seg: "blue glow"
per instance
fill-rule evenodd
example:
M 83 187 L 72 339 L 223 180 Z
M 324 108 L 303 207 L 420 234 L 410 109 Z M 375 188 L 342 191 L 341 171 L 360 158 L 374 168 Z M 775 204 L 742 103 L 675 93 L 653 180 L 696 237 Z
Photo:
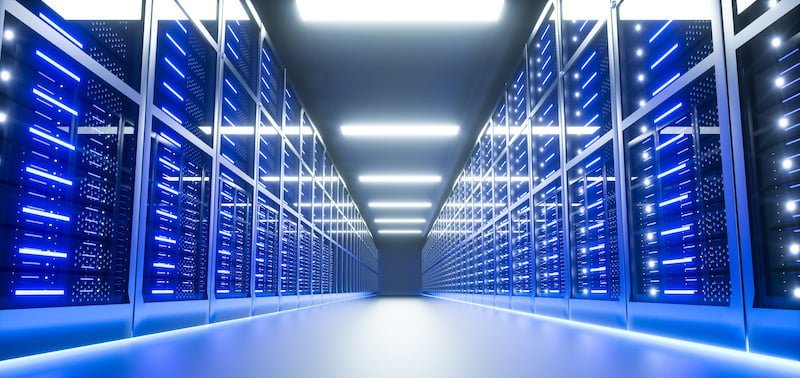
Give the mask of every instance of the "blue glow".
M 45 14 L 39 13 L 39 17 L 56 30 L 66 38 L 83 50 L 83 44 L 53 21 L 49 19 Z
M 652 35 L 648 42 L 651 43 L 673 22 L 673 20 L 669 20 L 653 35 Z
M 33 87 L 32 92 L 43 99 L 77 117 L 78 113 L 76 110 L 71 108 L 63 103 L 44 93 L 38 89 L 34 88 Z
M 188 56 L 187 52 L 181 47 L 169 33 L 165 33 L 165 35 L 168 39 L 179 52 L 184 56 Z
M 76 74 L 71 71 L 62 65 L 40 51 L 36 49 L 36 55 L 56 68 L 68 76 L 76 81 L 80 82 L 81 78 Z
M 679 47 L 679 43 L 676 43 L 668 50 L 650 66 L 651 71 L 652 70 L 662 62 Z

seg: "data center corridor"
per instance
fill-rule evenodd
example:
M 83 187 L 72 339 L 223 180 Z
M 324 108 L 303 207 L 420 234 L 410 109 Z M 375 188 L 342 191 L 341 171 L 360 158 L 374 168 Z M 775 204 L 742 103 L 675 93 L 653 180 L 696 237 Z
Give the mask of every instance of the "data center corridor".
M 244 378 L 477 377 L 800 377 L 800 0 L 0 0 L 0 377 Z
M 665 377 L 797 377 L 799 364 L 780 359 L 754 356 L 741 352 L 643 336 L 632 336 L 597 327 L 574 325 L 567 322 L 506 312 L 460 303 L 423 297 L 382 297 L 357 300 L 269 316 L 260 317 L 110 344 L 25 358 L 0 365 L 0 376 L 7 378 L 175 377 L 270 377 L 293 378 L 322 377 L 330 378 L 377 377 L 387 378 L 570 377 Z

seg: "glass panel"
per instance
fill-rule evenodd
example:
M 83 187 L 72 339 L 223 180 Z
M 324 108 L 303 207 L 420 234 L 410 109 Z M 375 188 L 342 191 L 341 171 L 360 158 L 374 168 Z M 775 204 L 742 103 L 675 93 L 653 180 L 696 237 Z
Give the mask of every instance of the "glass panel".
M 496 214 L 495 211 L 497 209 L 496 202 L 494 197 L 493 184 L 494 169 L 490 169 L 487 173 L 482 180 L 482 211 L 485 223 L 492 220 Z
M 281 289 L 281 295 L 297 295 L 297 257 L 298 221 L 296 216 L 292 215 L 286 211 L 282 211 L 281 251 L 281 271 L 280 275 Z
M 682 5 L 671 3 L 666 7 L 648 0 L 627 0 L 620 6 L 619 17 L 620 50 L 623 116 L 626 117 L 642 106 L 653 97 L 667 89 L 671 84 L 713 52 L 712 29 L 712 19 L 716 7 L 712 0 L 678 0 Z
M 496 274 L 497 270 L 497 263 L 494 236 L 494 224 L 492 226 L 483 231 L 484 277 L 484 294 L 495 294 L 497 289 L 497 278 Z
M 307 220 L 311 221 L 312 212 L 314 201 L 314 193 L 313 191 L 314 187 L 313 178 L 311 174 L 305 166 L 300 168 L 301 175 L 299 184 L 300 186 L 300 199 L 299 203 L 301 204 L 300 209 L 301 215 Z
M 531 168 L 533 175 L 533 183 L 534 187 L 549 177 L 560 169 L 560 129 L 558 119 L 558 103 L 556 94 L 552 94 L 534 114 L 532 118 L 531 137 L 531 157 L 532 159 Z
M 612 125 L 610 83 L 608 51 L 607 37 L 605 27 L 601 31 L 592 41 L 569 70 L 565 78 L 565 97 L 567 133 L 567 160 L 572 159 L 610 130 Z
M 222 120 L 220 128 L 221 140 L 221 156 L 246 174 L 252 177 L 253 172 L 255 141 L 255 129 L 256 105 L 240 83 L 226 67 L 223 80 L 222 91 Z
M 512 81 L 507 88 L 508 117 L 510 126 L 520 126 L 526 121 L 528 108 L 527 99 L 527 85 L 525 61 L 523 59 L 515 71 Z M 510 137 L 516 135 L 520 130 L 518 127 L 511 129 Z
M 491 159 L 496 158 L 504 149 L 507 143 L 508 137 L 508 125 L 507 108 L 505 100 L 505 96 L 503 96 L 497 106 L 492 119 L 491 128 L 488 133 L 493 140 L 492 145 L 492 152 Z M 490 159 L 490 164 L 493 163 Z
M 144 261 L 143 297 L 146 302 L 177 300 L 199 300 L 207 298 L 209 220 L 211 193 L 211 158 L 159 121 L 154 119 L 151 149 L 152 153 L 150 170 L 147 237 Z
M 618 246 L 614 158 L 613 146 L 610 142 L 588 156 L 569 172 L 569 184 L 571 228 L 571 254 L 574 262 L 573 297 L 580 298 L 617 300 L 620 296 L 620 264 Z
M 507 295 L 511 293 L 511 279 L 512 275 L 511 266 L 510 233 L 509 218 L 506 214 L 495 224 L 495 247 L 497 259 L 497 293 Z
M 607 0 L 563 0 L 561 5 L 562 17 L 562 28 L 561 33 L 564 61 L 565 65 L 570 60 L 577 51 L 579 47 L 589 36 L 593 28 L 600 22 L 605 22 L 606 18 L 610 15 L 611 3 Z M 600 33 L 604 33 L 601 29 Z
M 800 237 L 800 223 L 797 213 L 798 164 L 800 153 L 797 143 L 800 137 L 800 50 L 800 26 L 797 22 L 800 12 L 797 8 L 738 50 L 740 88 L 747 168 L 752 245 L 756 289 L 755 306 L 773 308 L 800 309 Z
M 525 127 L 522 133 L 512 142 L 509 153 L 510 157 L 510 161 L 511 203 L 514 204 L 523 198 L 528 197 L 530 190 L 530 166 L 528 149 L 529 145 L 528 141 L 530 128 Z
M 554 13 L 551 6 L 547 13 L 548 14 L 540 27 L 534 35 L 528 48 L 529 89 L 530 103 L 531 108 L 542 99 L 544 94 L 558 79 L 556 49 L 556 31 Z
M 518 206 L 512 213 L 511 217 L 511 246 L 513 262 L 513 295 L 530 295 L 532 288 L 532 268 L 531 264 L 532 260 L 531 237 L 531 211 L 529 203 L 526 201 Z
M 310 119 L 306 113 L 303 113 L 302 120 L 302 128 L 300 129 L 301 145 L 301 154 L 302 160 L 309 169 L 314 169 L 314 130 Z
M 284 83 L 283 70 L 276 57 L 268 45 L 267 41 L 262 41 L 261 67 L 260 74 L 261 78 L 260 89 L 260 100 L 261 104 L 275 123 L 279 124 L 281 119 Z
M 284 151 L 283 176 L 283 199 L 284 203 L 290 205 L 288 206 L 297 212 L 299 209 L 299 184 L 300 162 L 295 152 L 285 146 Z
M 280 196 L 281 155 L 282 139 L 277 129 L 264 120 L 262 114 L 262 121 L 259 134 L 259 153 L 258 166 L 259 184 L 276 197 Z
M 218 59 L 215 50 L 180 10 L 174 2 L 163 0 L 161 3 L 166 13 L 173 16 L 160 18 L 157 25 L 156 59 L 153 103 L 169 117 L 208 144 L 212 144 L 214 113 L 215 83 L 217 79 L 216 64 Z
M 630 238 L 632 262 L 632 297 L 635 301 L 725 306 L 730 303 L 731 287 L 719 126 L 714 71 L 709 71 L 625 132 L 625 139 L 630 216 Z
M 475 257 L 476 262 L 474 266 L 476 277 L 476 293 L 481 294 L 485 293 L 486 283 L 486 279 L 484 259 L 486 257 L 483 250 L 484 243 L 483 240 L 483 234 L 479 232 L 476 234 L 473 245 L 473 253 Z
M 259 203 L 257 217 L 255 255 L 255 294 L 260 297 L 265 296 L 278 296 L 279 282 L 278 278 L 279 268 L 279 207 L 277 203 L 260 193 L 258 199 Z
M 225 47 L 224 52 L 225 56 L 243 78 L 246 84 L 255 92 L 259 73 L 259 58 L 258 54 L 260 35 L 260 28 L 241 1 L 233 0 L 224 0 L 225 34 Z
M 215 285 L 216 298 L 237 298 L 250 296 L 251 248 L 251 223 L 253 207 L 252 200 L 252 188 L 245 182 L 228 170 L 223 168 L 220 174 L 220 181 L 218 227 L 216 246 Z
M 300 222 L 299 233 L 300 233 L 298 262 L 298 295 L 307 295 L 311 294 L 311 274 L 312 252 L 312 232 L 309 226 L 302 222 Z
M 734 20 L 734 27 L 736 34 L 780 2 L 781 0 L 728 0 L 733 2 Z
M 537 296 L 552 297 L 563 297 L 565 289 L 565 271 L 563 209 L 563 203 L 560 181 L 556 181 L 545 188 L 542 193 L 537 194 L 534 199 L 535 206 L 534 210 L 534 252 L 536 257 L 537 283 Z
M 136 90 L 140 88 L 144 21 L 143 23 L 144 8 L 142 0 L 118 0 L 111 2 L 94 1 L 96 2 L 53 0 L 20 0 L 21 4 L 35 14 L 45 23 L 104 67 Z
M 193 19 L 201 23 L 214 40 L 217 40 L 218 31 L 219 7 L 218 0 L 177 0 L 185 12 Z M 173 13 L 167 13 L 166 19 L 171 19 Z M 156 3 L 161 2 L 165 2 L 168 0 L 155 0 Z M 159 20 L 162 20 L 161 16 L 159 16 Z
M 0 256 L 0 309 L 129 303 L 128 284 L 130 261 L 134 174 L 136 166 L 138 107 L 10 15 L 6 15 L 4 31 L 14 30 L 14 39 L 3 43 L 0 64 L 9 77 L 0 87 L 0 148 L 0 188 L 5 194 L 0 200 L 0 244 L 5 251 Z
M 284 121 L 283 130 L 285 135 L 294 149 L 299 152 L 301 147 L 300 143 L 301 111 L 301 106 L 295 94 L 292 86 L 287 83 L 285 94 L 285 102 Z
M 503 151 L 497 163 L 497 167 L 494 171 L 494 189 L 495 191 L 494 200 L 496 204 L 496 212 L 506 211 L 509 206 L 508 199 L 509 201 L 509 177 L 508 160 L 506 151 Z
M 312 257 L 311 288 L 312 294 L 322 294 L 322 289 L 321 283 L 322 277 L 322 249 L 323 251 L 321 234 L 315 231 L 313 234 L 313 244 Z

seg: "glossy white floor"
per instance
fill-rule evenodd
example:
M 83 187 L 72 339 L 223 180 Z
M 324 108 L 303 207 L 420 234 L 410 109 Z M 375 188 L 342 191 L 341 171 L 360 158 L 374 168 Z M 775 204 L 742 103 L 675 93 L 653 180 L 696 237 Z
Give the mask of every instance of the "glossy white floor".
M 0 377 L 147 377 L 305 377 L 437 377 L 671 377 L 800 377 L 800 363 L 654 338 L 631 336 L 617 332 L 424 297 L 408 298 L 371 298 L 318 307 L 271 316 L 260 317 L 125 341 L 0 362 Z

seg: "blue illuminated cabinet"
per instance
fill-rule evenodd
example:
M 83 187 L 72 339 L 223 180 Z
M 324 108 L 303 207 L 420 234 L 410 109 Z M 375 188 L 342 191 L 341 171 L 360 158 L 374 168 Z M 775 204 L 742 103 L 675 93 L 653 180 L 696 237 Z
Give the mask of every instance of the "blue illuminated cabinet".
M 505 88 L 507 141 L 491 128 L 481 130 L 457 183 L 431 229 L 423 253 L 423 285 L 425 292 L 442 297 L 505 307 L 506 276 L 511 280 L 512 309 L 800 360 L 800 226 L 796 215 L 800 210 L 798 133 L 800 122 L 800 1 L 686 0 L 663 3 L 644 0 L 601 1 L 553 0 L 546 2 L 524 47 L 525 65 L 513 67 Z M 450 266 L 467 266 L 462 285 L 450 285 Z M 449 204 L 466 204 L 473 213 L 464 217 L 447 213 Z M 476 218 L 493 225 L 462 229 L 463 218 Z M 456 190 L 462 180 L 475 188 L 472 196 Z M 509 184 L 507 203 L 496 186 Z M 505 275 L 505 255 L 511 251 L 510 275 Z M 465 234 L 455 241 L 448 236 L 457 230 Z M 495 126 L 499 121 L 497 109 L 489 118 Z M 498 237 L 508 230 L 510 245 Z
M 363 296 L 377 289 L 377 251 L 362 218 L 336 171 L 309 113 L 305 113 L 299 93 L 288 85 L 291 73 L 282 66 L 263 26 L 248 0 L 209 1 L 196 4 L 172 0 L 109 2 L 89 10 L 53 0 L 0 1 L 0 177 L 0 215 L 0 360 L 8 358 Z M 345 272 L 339 261 L 349 261 Z

